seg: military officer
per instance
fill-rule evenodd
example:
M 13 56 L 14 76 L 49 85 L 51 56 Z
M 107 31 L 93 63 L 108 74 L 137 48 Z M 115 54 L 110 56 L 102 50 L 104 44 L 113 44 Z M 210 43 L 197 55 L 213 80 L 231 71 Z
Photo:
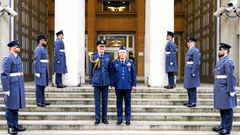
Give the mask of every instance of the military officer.
M 196 94 L 197 96 L 196 87 L 200 87 L 199 71 L 201 58 L 201 54 L 199 50 L 195 47 L 195 42 L 197 42 L 197 39 L 191 36 L 188 36 L 188 40 L 187 44 L 189 48 L 189 49 L 185 56 L 185 62 L 184 79 L 184 88 L 188 90 L 188 93 L 189 101 L 186 103 L 183 104 L 189 107 L 195 107 L 196 105 L 197 99 Z
M 168 79 L 169 85 L 165 86 L 166 89 L 173 89 L 174 81 L 174 72 L 177 72 L 178 71 L 177 67 L 176 52 L 176 48 L 174 43 L 172 39 L 173 39 L 174 35 L 174 33 L 170 31 L 167 31 L 167 35 L 166 40 L 167 38 L 168 42 L 165 48 L 166 54 L 165 64 L 166 68 L 166 72 L 168 75 Z
M 111 55 L 104 52 L 106 48 L 105 45 L 106 45 L 106 41 L 104 40 L 99 40 L 96 42 L 97 46 L 98 53 L 95 53 L 90 56 L 89 65 L 89 84 L 93 87 L 94 87 L 95 108 L 95 118 L 96 120 L 94 124 L 96 125 L 100 123 L 100 107 L 101 101 L 100 97 L 102 97 L 102 122 L 105 124 L 108 124 L 107 118 L 107 114 L 108 94 L 108 86 L 110 85 L 110 81 L 111 61 Z M 102 92 L 102 96 L 101 95 Z
M 7 44 L 8 48 L 9 46 L 10 54 L 3 59 L 2 63 L 2 67 L 3 71 L 1 74 L 2 88 L 5 95 L 4 98 L 6 109 L 6 114 L 5 112 L 8 128 L 8 133 L 11 134 L 18 134 L 18 131 L 24 131 L 27 129 L 25 128 L 20 128 L 18 125 L 18 110 L 26 107 L 25 95 L 24 84 L 23 71 L 23 67 L 21 59 L 18 55 L 20 51 L 19 44 L 19 40 L 15 40 Z
M 230 45 L 224 43 L 220 43 L 219 48 L 218 55 L 220 59 L 215 67 L 214 73 L 215 72 L 214 93 L 214 108 L 219 109 L 220 111 L 222 122 L 221 120 L 221 125 L 218 127 L 213 127 L 213 130 L 221 134 L 230 134 L 230 130 L 232 129 L 233 115 L 233 108 L 237 106 L 236 94 L 235 87 L 236 81 L 236 77 L 233 75 L 235 66 L 233 61 L 229 58 L 228 54 L 231 47 Z
M 55 53 L 53 67 L 53 72 L 54 72 L 56 76 L 54 77 L 56 78 L 55 83 L 57 84 L 57 88 L 63 88 L 67 86 L 65 85 L 63 85 L 62 82 L 62 74 L 64 74 L 68 72 L 67 69 L 66 61 L 65 50 L 64 44 L 62 40 L 64 37 L 63 30 L 60 31 L 55 34 L 57 35 L 57 39 L 54 44 L 55 48 Z
M 36 85 L 36 98 L 37 106 L 41 107 L 45 107 L 46 105 L 50 105 L 50 103 L 46 102 L 45 103 L 45 98 L 44 91 L 46 86 L 48 86 L 49 74 L 49 58 L 48 53 L 46 49 L 47 44 L 46 39 L 46 35 L 39 35 L 37 38 L 37 42 L 40 44 L 35 48 L 34 53 L 34 72 L 35 76 L 34 77 L 35 81 L 34 81 Z
M 123 99 L 124 97 L 125 107 L 125 115 L 126 125 L 130 125 L 131 111 L 131 91 L 135 89 L 136 85 L 136 74 L 134 64 L 132 60 L 126 59 L 126 49 L 123 45 L 119 50 L 119 58 L 121 58 L 116 60 L 112 63 L 111 74 L 111 87 L 112 91 L 115 91 L 117 98 L 116 104 L 117 106 L 117 116 L 118 120 L 116 124 L 119 125 L 122 123 L 123 111 Z

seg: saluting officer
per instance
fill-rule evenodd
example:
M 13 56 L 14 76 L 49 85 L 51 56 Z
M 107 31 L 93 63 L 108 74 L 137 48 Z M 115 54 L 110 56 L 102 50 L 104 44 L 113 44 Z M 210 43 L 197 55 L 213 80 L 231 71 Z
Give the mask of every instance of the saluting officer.
M 64 74 L 68 72 L 67 70 L 66 59 L 65 52 L 65 48 L 64 44 L 62 40 L 64 37 L 63 30 L 60 31 L 55 34 L 57 35 L 57 39 L 54 44 L 55 46 L 55 53 L 53 67 L 53 71 L 56 75 L 55 78 L 56 78 L 55 82 L 57 86 L 57 88 L 63 88 L 67 86 L 65 85 L 63 85 L 62 82 L 62 74 Z
M 90 83 L 92 87 L 94 87 L 95 108 L 95 116 L 96 120 L 94 124 L 96 125 L 100 123 L 100 107 L 101 101 L 100 97 L 102 92 L 102 121 L 104 124 L 108 124 L 107 118 L 107 114 L 108 94 L 108 86 L 110 85 L 110 81 L 111 61 L 111 55 L 103 52 L 106 50 L 105 44 L 106 46 L 106 41 L 104 40 L 99 40 L 96 42 L 97 46 L 98 53 L 95 53 L 90 56 L 89 65 L 89 85 Z
M 18 125 L 18 110 L 26 107 L 25 94 L 24 84 L 23 71 L 23 67 L 21 59 L 18 55 L 20 51 L 19 44 L 19 40 L 15 40 L 7 44 L 8 48 L 9 46 L 10 54 L 3 59 L 2 63 L 2 67 L 3 71 L 1 74 L 2 88 L 5 95 L 4 98 L 6 109 L 6 117 L 8 128 L 8 133 L 11 134 L 18 134 L 18 131 L 24 131 L 27 129 L 25 128 L 20 128 Z
M 189 101 L 186 103 L 183 104 L 189 107 L 195 107 L 196 105 L 197 99 L 196 95 L 197 95 L 196 87 L 198 87 L 200 86 L 199 71 L 201 58 L 201 54 L 199 50 L 195 47 L 195 42 L 197 42 L 197 39 L 191 36 L 188 36 L 188 40 L 187 44 L 189 48 L 189 49 L 185 56 L 185 62 L 184 79 L 184 88 L 188 90 L 188 93 Z
M 125 115 L 126 125 L 130 125 L 131 111 L 131 91 L 135 89 L 136 85 L 136 74 L 134 64 L 132 60 L 126 59 L 126 49 L 123 45 L 119 50 L 119 55 L 120 59 L 115 60 L 112 64 L 111 73 L 111 87 L 112 91 L 115 91 L 117 98 L 116 104 L 117 106 L 117 116 L 118 120 L 116 124 L 119 125 L 122 123 L 123 111 L 123 99 L 124 97 L 125 107 Z
M 165 86 L 166 89 L 173 89 L 174 81 L 174 72 L 177 72 L 178 71 L 177 66 L 176 53 L 176 49 L 175 44 L 172 39 L 173 39 L 174 35 L 174 33 L 170 31 L 167 31 L 167 35 L 166 40 L 167 38 L 168 42 L 165 48 L 166 54 L 165 67 L 166 65 L 166 72 L 168 75 L 168 79 L 169 85 Z
M 46 35 L 39 35 L 37 38 L 37 42 L 40 44 L 35 48 L 34 53 L 34 69 L 35 77 L 34 75 L 36 87 L 36 98 L 37 106 L 44 107 L 47 105 L 51 105 L 49 104 L 51 103 L 45 102 L 45 98 L 44 91 L 46 86 L 48 86 L 49 81 L 49 58 L 48 53 L 46 49 L 47 44 L 46 39 Z
M 214 69 L 215 74 L 214 93 L 214 108 L 219 109 L 220 111 L 222 122 L 221 120 L 221 125 L 218 127 L 213 127 L 213 130 L 221 134 L 230 134 L 230 130 L 232 129 L 233 115 L 233 108 L 237 106 L 236 94 L 235 87 L 236 81 L 236 77 L 233 75 L 235 66 L 233 61 L 229 58 L 228 54 L 231 47 L 230 45 L 224 43 L 220 43 L 218 55 L 220 59 L 215 67 L 215 71 Z

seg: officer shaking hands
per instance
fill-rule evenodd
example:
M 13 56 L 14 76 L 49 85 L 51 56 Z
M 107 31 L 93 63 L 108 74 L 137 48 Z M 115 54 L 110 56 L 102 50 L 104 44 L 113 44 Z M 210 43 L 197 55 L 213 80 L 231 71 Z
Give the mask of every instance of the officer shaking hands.
M 48 86 L 49 81 L 49 58 L 48 53 L 46 49 L 47 44 L 46 39 L 46 35 L 39 35 L 37 38 L 37 42 L 40 44 L 35 48 L 34 53 L 34 72 L 35 76 L 34 77 L 34 81 L 36 85 L 36 98 L 37 106 L 41 107 L 45 107 L 47 105 L 51 105 L 49 104 L 51 103 L 45 102 L 45 98 L 44 91 L 46 86 Z
M 167 31 L 167 35 L 166 40 L 167 38 L 168 42 L 165 48 L 166 56 L 165 64 L 166 68 L 166 72 L 168 75 L 168 79 L 169 85 L 165 86 L 166 89 L 173 89 L 174 81 L 174 72 L 177 72 L 178 71 L 177 67 L 176 52 L 176 48 L 174 43 L 172 39 L 174 37 L 174 33 L 169 31 Z
M 197 98 L 197 92 L 196 87 L 198 87 L 200 86 L 199 71 L 201 58 L 201 54 L 199 50 L 195 47 L 195 42 L 197 42 L 197 39 L 191 36 L 188 36 L 188 40 L 187 44 L 189 48 L 189 49 L 185 56 L 185 62 L 184 79 L 184 88 L 188 90 L 188 95 L 189 101 L 183 104 L 186 105 L 188 107 L 194 107 L 196 106 Z
M 66 60 L 65 51 L 65 47 L 63 41 L 62 41 L 64 37 L 63 30 L 62 30 L 56 33 L 57 37 L 57 39 L 54 44 L 55 48 L 55 53 L 53 67 L 53 72 L 56 74 L 55 79 L 56 79 L 55 82 L 57 86 L 57 88 L 64 88 L 68 86 L 62 84 L 62 74 L 64 74 L 68 72 L 67 69 Z
M 117 116 L 118 120 L 116 124 L 119 125 L 122 123 L 123 111 L 123 99 L 124 97 L 125 107 L 125 115 L 126 125 L 130 125 L 131 111 L 131 94 L 132 90 L 134 90 L 136 86 L 136 74 L 134 64 L 132 60 L 126 59 L 126 49 L 123 45 L 119 50 L 119 59 L 115 60 L 112 64 L 111 73 L 111 87 L 112 91 L 115 91 L 117 99 L 116 103 L 117 107 Z
M 236 77 L 233 75 L 235 66 L 233 62 L 229 57 L 228 54 L 230 50 L 231 46 L 227 44 L 223 43 L 220 43 L 219 48 L 218 55 L 220 59 L 215 67 L 214 73 L 215 72 L 214 93 L 214 108 L 219 109 L 220 111 L 222 122 L 221 120 L 221 125 L 218 127 L 213 127 L 213 130 L 221 134 L 230 134 L 230 130 L 232 129 L 233 115 L 233 108 L 237 106 L 236 94 L 235 87 L 236 81 Z
M 23 67 L 21 59 L 18 55 L 19 52 L 20 54 L 19 40 L 15 40 L 6 45 L 9 47 L 10 53 L 10 54 L 3 59 L 2 63 L 2 67 L 3 71 L 1 74 L 2 88 L 5 95 L 4 98 L 6 109 L 6 114 L 5 112 L 8 128 L 8 133 L 11 134 L 18 134 L 18 131 L 24 131 L 27 129 L 25 128 L 20 128 L 18 125 L 18 110 L 26 107 L 25 94 L 24 84 L 23 71 Z
M 98 40 L 96 44 L 97 44 L 97 47 L 98 53 L 95 53 L 90 56 L 89 65 L 89 84 L 93 87 L 94 87 L 95 108 L 95 118 L 96 120 L 94 124 L 96 125 L 100 123 L 100 107 L 101 101 L 100 97 L 102 97 L 102 122 L 105 124 L 108 124 L 107 118 L 107 114 L 108 94 L 108 88 L 110 84 L 110 80 L 111 62 L 111 55 L 103 52 L 106 50 L 105 44 L 106 46 L 106 41 L 104 40 Z M 102 92 L 102 96 L 101 95 Z

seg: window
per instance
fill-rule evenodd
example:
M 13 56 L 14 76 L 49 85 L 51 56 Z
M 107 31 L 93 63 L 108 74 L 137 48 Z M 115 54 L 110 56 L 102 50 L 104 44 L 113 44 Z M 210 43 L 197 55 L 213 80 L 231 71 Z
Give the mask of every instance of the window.
M 130 11 L 129 6 L 129 1 L 103 1 L 103 11 L 108 11 L 117 12 Z

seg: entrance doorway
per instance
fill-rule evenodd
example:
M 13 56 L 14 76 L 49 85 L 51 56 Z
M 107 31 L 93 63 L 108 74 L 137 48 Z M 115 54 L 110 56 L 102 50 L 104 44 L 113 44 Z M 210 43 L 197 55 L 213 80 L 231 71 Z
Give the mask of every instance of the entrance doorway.
M 181 74 L 180 65 L 181 65 L 180 62 L 181 62 L 180 59 L 181 58 L 180 54 L 181 40 L 181 35 L 174 35 L 174 41 L 176 48 L 176 56 L 177 62 L 178 72 L 175 72 L 176 80 L 180 80 L 180 74 L 181 76 L 180 72 Z
M 111 54 L 111 59 L 113 60 L 118 59 L 118 51 L 121 46 L 124 45 L 124 46 L 127 50 L 127 58 L 129 58 L 131 52 L 132 53 L 134 57 L 134 45 L 135 41 L 134 34 L 98 34 L 98 40 L 103 39 L 104 41 L 105 39 L 107 43 L 106 44 L 106 48 L 105 52 Z

